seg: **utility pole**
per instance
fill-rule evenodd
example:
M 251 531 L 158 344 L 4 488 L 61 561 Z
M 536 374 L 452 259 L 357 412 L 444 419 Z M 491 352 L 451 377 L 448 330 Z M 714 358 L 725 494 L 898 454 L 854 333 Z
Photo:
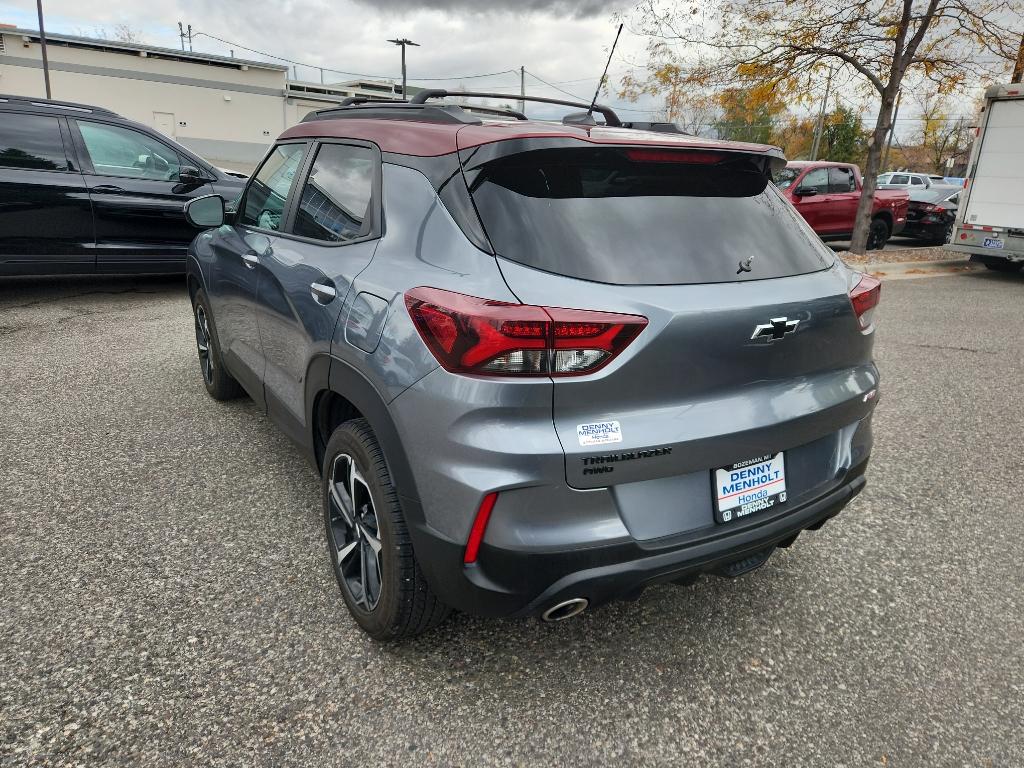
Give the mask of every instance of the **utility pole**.
M 519 112 L 525 114 L 525 66 L 520 66 L 520 94 L 521 98 L 519 102 Z
M 898 90 L 892 119 L 881 161 L 879 168 L 880 172 L 885 172 L 888 167 L 888 159 L 899 110 L 901 99 L 902 91 Z
M 39 27 L 41 51 L 45 84 L 46 98 L 48 99 L 52 98 L 48 63 L 47 44 L 44 26 L 44 17 L 42 5 L 42 0 L 37 0 L 37 6 Z
M 181 21 L 178 22 L 179 30 L 179 35 L 181 42 L 182 51 L 185 51 L 185 40 L 188 39 L 188 51 L 193 52 L 192 39 L 193 36 L 191 23 L 187 25 L 187 31 Z
M 1017 83 L 1024 82 L 1024 34 L 1022 38 L 1018 52 L 1011 80 L 1012 83 Z
M 397 38 L 388 40 L 390 42 L 401 47 L 402 90 L 402 96 L 403 100 L 408 100 L 407 89 L 406 52 L 406 46 L 414 46 L 418 47 L 420 45 L 406 38 Z
M 827 109 L 828 100 L 830 92 L 833 71 L 830 67 L 826 83 L 826 87 L 824 96 L 819 113 L 818 121 L 816 123 L 810 158 L 813 161 L 817 159 L 823 132 L 825 114 Z

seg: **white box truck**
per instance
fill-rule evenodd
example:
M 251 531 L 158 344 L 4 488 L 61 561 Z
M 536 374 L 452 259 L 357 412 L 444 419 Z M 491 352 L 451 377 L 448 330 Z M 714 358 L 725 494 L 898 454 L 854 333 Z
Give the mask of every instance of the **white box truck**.
M 955 227 L 947 249 L 970 254 L 971 259 L 998 271 L 1017 271 L 1024 268 L 1024 84 L 990 86 L 985 95 L 985 103 L 969 161 L 967 181 L 960 198 Z

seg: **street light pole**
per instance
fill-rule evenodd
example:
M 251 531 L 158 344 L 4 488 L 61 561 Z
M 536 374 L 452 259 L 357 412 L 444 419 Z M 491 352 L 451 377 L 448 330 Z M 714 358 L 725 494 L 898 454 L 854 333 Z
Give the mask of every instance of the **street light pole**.
M 406 38 L 397 38 L 388 40 L 388 41 L 401 47 L 402 90 L 402 95 L 403 99 L 408 100 L 407 90 L 406 51 L 406 46 L 414 46 L 418 47 L 420 45 Z
M 39 28 L 42 59 L 46 94 L 47 99 L 52 98 L 48 64 L 47 45 L 44 26 L 44 18 L 42 4 L 42 0 L 37 0 L 37 5 Z

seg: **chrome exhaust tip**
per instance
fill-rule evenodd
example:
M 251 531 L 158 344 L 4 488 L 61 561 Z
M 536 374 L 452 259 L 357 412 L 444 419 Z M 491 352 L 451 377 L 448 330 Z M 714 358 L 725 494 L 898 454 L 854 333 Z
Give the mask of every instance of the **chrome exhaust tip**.
M 584 598 L 574 598 L 557 604 L 544 611 L 541 617 L 544 622 L 551 623 L 568 619 L 580 614 L 588 607 L 589 601 Z

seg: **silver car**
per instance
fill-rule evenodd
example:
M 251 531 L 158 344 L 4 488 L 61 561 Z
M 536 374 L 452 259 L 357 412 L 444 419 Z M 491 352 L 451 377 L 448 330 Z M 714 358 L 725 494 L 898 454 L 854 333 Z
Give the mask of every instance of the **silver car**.
M 626 129 L 604 106 L 604 125 L 584 112 L 559 124 L 524 120 L 516 112 L 497 122 L 433 100 L 445 92 L 424 91 L 408 103 L 357 103 L 316 113 L 281 135 L 233 207 L 212 196 L 188 204 L 192 223 L 209 227 L 191 245 L 188 276 L 202 380 L 217 400 L 247 393 L 309 457 L 320 472 L 329 559 L 349 611 L 363 629 L 378 640 L 414 635 L 437 625 L 453 609 L 486 616 L 535 616 L 558 621 L 614 599 L 635 597 L 648 585 L 746 573 L 838 513 L 864 487 L 879 380 L 872 350 L 880 283 L 843 265 L 769 181 L 785 161 L 777 148 Z

